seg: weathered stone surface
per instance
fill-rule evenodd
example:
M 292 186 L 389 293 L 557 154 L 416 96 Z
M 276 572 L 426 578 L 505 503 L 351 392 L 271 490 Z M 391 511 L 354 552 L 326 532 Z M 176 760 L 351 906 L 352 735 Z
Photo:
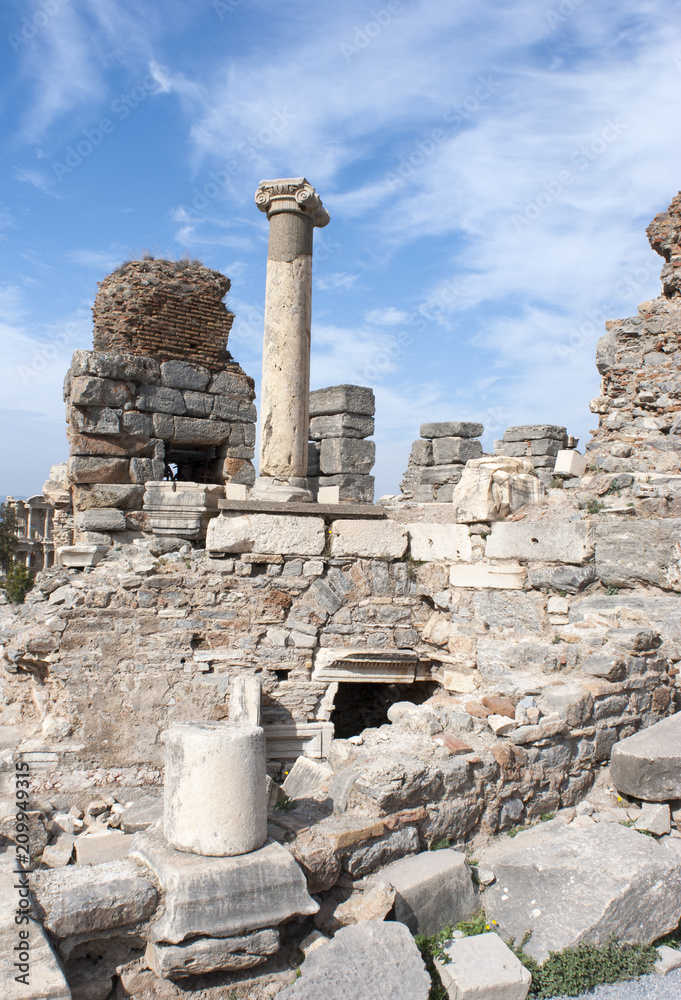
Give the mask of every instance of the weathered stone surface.
M 313 915 L 319 907 L 307 893 L 304 875 L 289 852 L 278 844 L 270 842 L 260 849 L 239 857 L 225 858 L 206 857 L 174 850 L 167 845 L 158 826 L 136 835 L 132 855 L 150 867 L 158 879 L 164 894 L 165 910 L 150 926 L 150 940 L 178 944 L 187 937 L 204 936 L 222 937 L 240 934 L 267 926 L 275 926 L 296 915 Z
M 433 442 L 433 459 L 436 466 L 447 465 L 453 463 L 465 463 L 469 460 L 480 457 L 483 453 L 481 444 L 478 440 L 464 437 L 437 437 Z
M 125 517 L 121 511 L 113 508 L 106 509 L 100 508 L 94 508 L 78 512 L 76 512 L 75 519 L 76 526 L 82 530 L 91 531 L 124 531 L 126 528 L 126 522 Z
M 241 373 L 226 371 L 220 371 L 213 374 L 207 390 L 208 392 L 233 398 L 238 398 L 250 403 L 254 398 L 253 380 Z
M 446 960 L 436 958 L 435 963 L 444 987 L 455 1000 L 525 1000 L 532 981 L 532 975 L 496 933 L 487 933 L 446 942 L 443 949 Z
M 194 417 L 175 417 L 174 424 L 173 445 L 189 446 L 218 445 L 228 440 L 230 433 L 230 425 L 220 420 L 207 420 Z
M 411 556 L 416 561 L 427 562 L 431 561 L 470 562 L 472 557 L 471 543 L 468 529 L 464 525 L 448 524 L 430 524 L 425 522 L 407 524 L 409 535 Z
M 387 832 L 383 836 L 348 851 L 343 855 L 342 867 L 357 879 L 366 876 L 395 861 L 418 853 L 420 849 L 420 841 L 418 831 L 415 826 L 408 826 Z
M 551 562 L 581 564 L 593 555 L 594 550 L 591 530 L 587 521 L 571 522 L 533 522 L 519 521 L 495 523 L 486 541 L 485 554 L 490 558 L 532 560 Z
M 150 880 L 144 877 L 144 870 L 129 860 L 86 867 L 70 866 L 52 871 L 34 872 L 30 877 L 30 883 L 36 902 L 36 911 L 45 927 L 58 938 L 137 923 L 150 917 L 156 908 L 158 900 L 156 890 Z
M 183 397 L 185 401 L 187 416 L 208 418 L 213 411 L 215 398 L 212 394 L 187 390 L 183 390 Z
M 123 433 L 113 438 L 86 434 L 70 433 L 69 438 L 70 455 L 83 456 L 109 456 L 113 457 L 146 456 L 153 454 L 155 443 L 147 439 L 139 439 Z
M 375 462 L 376 447 L 374 442 L 357 438 L 335 437 L 321 440 L 319 455 L 320 469 L 323 475 L 334 475 L 343 473 L 358 474 L 369 474 Z
M 671 821 L 670 808 L 667 803 L 660 803 L 642 802 L 641 815 L 635 820 L 635 829 L 659 836 L 669 834 L 671 829 Z
M 223 515 L 209 522 L 207 534 L 206 547 L 208 551 L 229 553 L 254 552 L 269 554 L 318 556 L 322 553 L 325 543 L 324 521 L 321 517 L 262 514 L 227 516 Z
M 251 968 L 264 962 L 267 956 L 276 952 L 279 947 L 279 932 L 275 929 L 265 929 L 241 936 L 219 938 L 201 937 L 179 944 L 161 944 L 151 941 L 147 946 L 145 959 L 158 977 L 165 979 L 175 979 L 220 970 L 235 970 Z
M 547 438 L 563 441 L 566 436 L 566 428 L 558 425 L 519 425 L 507 429 L 504 434 L 503 442 L 515 442 Z
M 241 398 L 234 398 L 226 396 L 218 395 L 214 399 L 213 411 L 214 417 L 218 418 L 224 421 L 235 422 L 251 422 L 255 421 L 257 414 L 256 408 L 254 404 L 247 402 Z
M 331 476 L 319 476 L 317 483 L 319 487 L 328 486 L 338 486 L 340 502 L 348 501 L 364 503 L 373 503 L 374 496 L 375 480 L 373 476 L 367 475 L 356 475 L 349 472 Z
M 159 362 L 154 358 L 131 354 L 114 354 L 79 349 L 74 352 L 71 364 L 71 371 L 74 376 L 84 375 L 88 374 L 115 380 L 127 380 L 141 384 L 157 382 L 160 377 Z
M 373 390 L 367 387 L 348 385 L 340 385 L 310 392 L 309 411 L 311 418 L 330 414 L 350 413 L 371 416 L 375 415 L 375 399 Z
M 452 926 L 462 919 L 473 914 L 478 908 L 471 875 L 464 854 L 450 849 L 429 851 L 394 862 L 381 871 L 380 878 L 394 886 L 396 893 L 394 909 L 396 920 L 405 924 L 413 934 L 435 934 L 448 925 Z
M 419 439 L 413 442 L 411 450 L 411 460 L 414 465 L 421 466 L 433 465 L 433 448 L 432 441 Z
M 163 817 L 163 797 L 159 795 L 145 795 L 129 806 L 121 814 L 121 828 L 125 834 L 133 834 L 144 830 Z
M 681 849 L 661 843 L 617 824 L 599 823 L 582 829 L 555 820 L 483 849 L 479 854 L 481 864 L 495 872 L 496 882 L 486 889 L 487 907 L 498 922 L 500 933 L 521 940 L 527 930 L 533 931 L 524 949 L 539 961 L 544 961 L 551 951 L 562 951 L 583 941 L 602 944 L 613 934 L 624 943 L 649 943 L 676 926 L 681 908 Z
M 16 885 L 17 877 L 5 868 L 0 873 L 0 965 L 3 1000 L 71 1000 L 72 995 L 60 965 L 41 926 L 32 920 L 29 924 L 16 924 L 15 918 L 19 897 Z M 17 948 L 28 943 L 27 954 Z M 25 981 L 17 983 L 16 976 L 25 977 Z
M 82 568 L 97 565 L 105 555 L 108 549 L 108 545 L 105 546 L 80 544 L 72 546 L 62 546 L 57 551 L 60 565 L 69 568 Z
M 597 576 L 595 565 L 577 566 L 568 565 L 566 566 L 552 566 L 535 568 L 528 571 L 528 583 L 534 588 L 539 589 L 547 587 L 557 591 L 564 591 L 570 594 L 579 593 L 596 580 Z
M 340 929 L 329 943 L 309 953 L 301 967 L 301 977 L 289 988 L 278 994 L 279 1000 L 345 1000 L 350 997 L 356 1000 L 427 1000 L 430 989 L 430 978 L 425 969 L 419 952 L 407 928 L 396 922 L 368 921 Z
M 182 390 L 186 389 L 201 392 L 206 388 L 211 376 L 209 370 L 201 366 L 178 360 L 172 360 L 160 364 L 160 371 L 162 384 L 168 387 Z
M 593 699 L 589 691 L 577 684 L 560 684 L 550 686 L 544 691 L 539 704 L 545 714 L 556 713 L 573 728 L 577 728 L 586 724 L 593 714 Z
M 97 484 L 75 487 L 73 491 L 74 507 L 80 512 L 94 509 L 104 509 L 111 508 L 140 510 L 143 504 L 144 488 L 141 484 Z
M 667 801 L 681 798 L 681 711 L 640 732 L 617 743 L 613 749 L 611 759 L 611 779 L 619 792 L 648 801 Z
M 458 483 L 462 477 L 464 472 L 464 463 L 441 464 L 424 467 L 419 469 L 417 478 L 420 485 L 425 486 L 437 486 L 449 483 Z
M 154 436 L 153 420 L 151 414 L 125 410 L 120 417 L 120 423 L 121 431 L 133 438 L 149 439 Z
M 300 799 L 310 797 L 317 797 L 327 789 L 334 770 L 326 765 L 301 756 L 296 761 L 287 776 L 282 786 L 285 793 L 290 799 Z
M 408 541 L 407 528 L 399 523 L 387 520 L 383 521 L 345 519 L 332 522 L 331 535 L 331 551 L 333 556 L 352 556 L 364 558 L 391 559 L 400 559 L 406 552 Z
M 68 463 L 68 475 L 70 483 L 129 483 L 129 461 L 124 459 L 72 456 Z
M 115 408 L 120 408 L 132 398 L 130 386 L 123 382 L 114 382 L 107 379 L 85 376 L 78 376 L 72 380 L 70 396 L 72 404 L 78 406 L 103 406 Z
M 452 421 L 450 422 L 437 422 L 425 423 L 420 426 L 420 437 L 427 439 L 453 437 L 462 438 L 476 438 L 481 436 L 484 432 L 484 428 L 482 424 L 474 422 L 468 422 Z
M 670 518 L 658 521 L 650 519 L 625 523 L 613 522 L 599 523 L 596 528 L 596 567 L 599 578 L 604 585 L 631 587 L 641 583 L 677 591 L 681 590 L 681 550 L 678 543 L 681 533 L 681 519 Z
M 117 411 L 109 407 L 89 407 L 79 408 L 72 405 L 69 409 L 69 429 L 73 432 L 103 435 L 117 435 L 120 430 L 120 410 Z
M 143 412 L 162 413 L 176 415 L 182 415 L 187 411 L 182 394 L 179 390 L 155 385 L 140 386 L 135 403 L 135 408 Z
M 42 862 L 50 868 L 60 868 L 65 866 L 71 859 L 73 854 L 75 838 L 72 834 L 66 833 L 61 833 L 57 837 L 54 843 L 45 847 L 42 856 Z
M 310 440 L 317 441 L 331 437 L 367 438 L 374 433 L 375 422 L 373 417 L 352 413 L 340 413 L 331 415 L 315 416 L 310 419 Z
M 582 477 L 585 473 L 587 465 L 587 459 L 575 450 L 558 450 L 554 470 L 555 474 L 562 477 Z
M 366 921 L 379 920 L 384 920 L 392 908 L 395 897 L 395 891 L 393 887 L 385 882 L 377 880 L 366 887 L 364 891 L 354 892 L 348 899 L 336 906 L 330 915 L 326 913 L 326 906 L 322 908 L 315 918 L 315 924 L 328 934 L 332 934 L 343 926 L 349 926 Z
M 456 564 L 451 566 L 449 580 L 451 586 L 476 589 L 512 589 L 519 590 L 523 588 L 526 576 L 525 569 L 518 564 L 509 563 L 500 565 L 475 565 Z
M 75 844 L 76 864 L 91 866 L 122 860 L 128 857 L 131 846 L 131 837 L 115 830 L 78 837 Z

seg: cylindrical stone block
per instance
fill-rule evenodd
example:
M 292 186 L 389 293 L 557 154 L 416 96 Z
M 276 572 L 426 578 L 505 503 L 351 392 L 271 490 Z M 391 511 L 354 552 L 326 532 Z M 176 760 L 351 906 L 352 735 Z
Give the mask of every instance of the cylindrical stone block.
M 173 724 L 162 736 L 166 746 L 164 793 L 164 837 L 176 849 L 202 855 L 223 857 L 246 854 L 261 847 L 267 838 L 267 804 L 264 730 L 260 727 L 230 723 L 185 722 Z

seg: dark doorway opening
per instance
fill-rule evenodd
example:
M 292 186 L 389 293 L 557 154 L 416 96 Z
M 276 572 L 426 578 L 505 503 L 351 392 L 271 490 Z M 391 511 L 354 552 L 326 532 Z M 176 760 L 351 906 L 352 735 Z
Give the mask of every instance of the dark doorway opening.
M 360 734 L 365 728 L 376 728 L 388 722 L 387 712 L 391 705 L 401 701 L 408 701 L 414 704 L 423 704 L 440 686 L 434 682 L 418 681 L 410 684 L 363 683 L 339 682 L 338 691 L 334 700 L 334 709 L 330 721 L 335 725 L 335 737 L 340 738 L 347 738 Z

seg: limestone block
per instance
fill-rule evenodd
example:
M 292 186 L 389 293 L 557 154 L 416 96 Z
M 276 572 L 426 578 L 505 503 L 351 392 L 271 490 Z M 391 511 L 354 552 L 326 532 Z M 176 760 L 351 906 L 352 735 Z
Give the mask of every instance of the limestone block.
M 125 834 L 133 834 L 144 830 L 163 817 L 163 797 L 159 795 L 145 795 L 124 810 L 121 814 L 120 827 Z
M 427 466 L 433 464 L 433 446 L 432 441 L 419 439 L 413 442 L 411 450 L 411 459 L 414 464 L 418 466 Z
M 255 405 L 240 398 L 216 395 L 215 397 L 213 411 L 214 416 L 225 421 L 236 422 L 254 422 L 257 418 L 257 413 Z
M 453 463 L 465 463 L 469 460 L 482 456 L 482 447 L 479 441 L 471 438 L 457 437 L 437 437 L 432 441 L 434 465 L 445 465 Z
M 164 463 L 161 459 L 139 458 L 130 458 L 130 481 L 137 484 L 144 484 L 148 481 L 156 481 L 161 480 L 164 473 Z
M 446 422 L 432 423 L 423 423 L 420 428 L 420 434 L 422 438 L 430 439 L 435 438 L 457 437 L 464 438 L 476 438 L 481 436 L 484 432 L 484 428 L 482 424 L 474 422 Z
M 62 546 L 57 550 L 58 558 L 58 564 L 67 568 L 83 568 L 97 565 L 108 551 L 108 546 L 88 545 L 74 545 L 72 546 Z
M 282 787 L 287 796 L 292 799 L 298 799 L 312 797 L 328 788 L 329 781 L 333 775 L 333 770 L 329 767 L 304 756 L 300 756 L 296 761 L 286 777 Z
M 71 383 L 70 399 L 72 404 L 78 406 L 102 406 L 116 408 L 122 408 L 132 397 L 131 388 L 124 382 L 114 382 L 107 379 L 85 376 L 77 376 Z
M 519 425 L 507 429 L 504 434 L 503 438 L 504 442 L 514 442 L 547 438 L 562 440 L 567 437 L 566 428 L 556 425 Z
M 481 865 L 494 871 L 496 882 L 485 889 L 487 911 L 494 914 L 501 934 L 520 940 L 529 929 L 533 932 L 524 950 L 541 963 L 552 951 L 560 952 L 583 941 L 602 944 L 612 935 L 624 943 L 650 943 L 677 925 L 681 904 L 681 850 L 614 823 L 599 823 L 579 828 L 554 820 L 482 849 L 478 854 Z
M 448 996 L 457 1000 L 525 1000 L 532 981 L 532 975 L 496 933 L 488 933 L 454 940 L 445 943 L 443 949 L 446 959 L 435 958 L 435 964 Z
M 46 935 L 39 923 L 32 921 L 27 925 L 19 925 L 14 922 L 19 899 L 16 878 L 8 868 L 0 872 L 0 968 L 3 972 L 2 979 L 2 1000 L 71 1000 L 72 995 L 59 962 L 53 951 Z M 28 955 L 16 949 L 27 941 L 29 945 Z M 16 981 L 16 976 L 25 977 L 24 981 Z M 20 937 L 21 930 L 26 936 Z
M 218 938 L 203 937 L 179 944 L 171 945 L 148 942 L 145 958 L 149 966 L 160 979 L 176 979 L 216 971 L 226 971 L 252 968 L 262 963 L 279 948 L 279 932 L 275 929 L 266 929 L 235 937 Z
M 579 593 L 596 580 L 596 569 L 595 565 L 577 566 L 549 566 L 528 570 L 528 582 L 533 588 L 540 589 L 544 587 L 549 587 L 557 591 L 565 591 L 570 594 Z
M 319 556 L 323 552 L 325 543 L 324 519 L 320 517 L 261 514 L 252 514 L 229 516 L 224 514 L 212 520 L 208 526 L 206 545 L 207 551 L 230 553 L 253 552 L 268 554 Z
M 190 416 L 208 418 L 213 411 L 215 397 L 209 393 L 184 390 L 183 397 L 185 402 L 187 414 Z
M 122 412 L 120 419 L 120 427 L 122 432 L 126 433 L 132 437 L 146 439 L 154 437 L 153 420 L 150 414 L 131 410 Z
M 333 557 L 352 556 L 363 558 L 390 559 L 401 559 L 407 550 L 408 540 L 408 532 L 405 526 L 390 520 L 385 521 L 344 519 L 332 522 L 331 531 L 331 552 Z
M 248 491 L 246 484 L 242 484 L 229 482 L 225 484 L 225 498 L 228 500 L 246 500 Z
M 399 859 L 416 854 L 421 850 L 421 845 L 418 830 L 415 826 L 405 826 L 386 833 L 381 837 L 377 838 L 344 853 L 342 860 L 343 869 L 352 874 L 355 879 L 368 875 Z
M 657 836 L 669 834 L 671 830 L 671 817 L 670 808 L 667 803 L 659 803 L 643 802 L 641 808 L 641 814 L 636 820 L 634 825 L 637 830 L 648 832 Z
M 375 422 L 373 417 L 350 413 L 339 413 L 339 414 L 316 416 L 310 419 L 310 439 L 315 441 L 330 437 L 366 438 L 374 434 Z
M 365 503 L 373 503 L 375 481 L 374 477 L 369 475 L 356 475 L 348 473 L 330 476 L 320 476 L 317 482 L 318 488 L 329 486 L 337 486 L 339 490 L 340 502 L 351 501 Z
M 413 934 L 434 934 L 447 925 L 453 925 L 476 911 L 478 907 L 470 871 L 463 853 L 448 849 L 429 851 L 394 862 L 381 871 L 380 878 L 394 886 L 396 893 L 394 908 L 395 919 L 405 924 Z
M 120 430 L 120 413 L 108 407 L 98 407 L 92 406 L 81 409 L 75 406 L 70 406 L 69 427 L 72 432 L 106 435 L 117 435 Z
M 582 564 L 594 554 L 592 531 L 587 521 L 571 522 L 519 522 L 499 522 L 494 524 L 486 542 L 485 554 L 488 558 L 532 560 L 549 562 Z
M 439 524 L 423 522 L 407 524 L 411 555 L 414 560 L 420 562 L 438 561 L 461 562 L 470 562 L 472 557 L 471 543 L 468 529 L 464 525 L 450 524 Z
M 113 438 L 86 434 L 70 433 L 69 438 L 70 455 L 127 457 L 132 456 L 148 456 L 154 453 L 154 442 L 147 439 L 139 439 L 123 433 Z
M 583 477 L 586 471 L 587 459 L 575 450 L 559 450 L 557 454 L 554 469 L 554 474 L 565 477 Z
M 157 412 L 178 415 L 182 415 L 187 411 L 182 394 L 179 390 L 160 386 L 149 385 L 140 387 L 139 394 L 135 402 L 136 409 L 145 412 Z
M 149 927 L 149 940 L 177 944 L 189 937 L 203 936 L 226 937 L 269 926 L 274 927 L 292 917 L 313 915 L 319 907 L 308 895 L 304 875 L 290 853 L 277 843 L 269 842 L 258 850 L 236 857 L 216 858 L 176 851 L 166 843 L 158 826 L 153 826 L 136 836 L 132 855 L 152 869 L 164 893 L 165 910 Z
M 74 520 L 77 528 L 87 531 L 126 531 L 126 522 L 124 514 L 119 509 L 94 508 L 76 512 Z
M 617 743 L 613 749 L 611 759 L 611 779 L 616 789 L 624 794 L 648 801 L 667 801 L 681 798 L 681 711 Z
M 363 386 L 341 385 L 312 391 L 309 396 L 310 418 L 332 414 L 348 413 L 373 417 L 375 413 L 375 397 L 372 389 Z
M 334 724 L 327 722 L 307 723 L 273 724 L 264 726 L 266 741 L 266 749 L 267 759 L 276 759 L 291 760 L 302 754 L 315 759 L 324 759 L 328 757 L 330 746 L 334 736 Z
M 60 833 L 57 837 L 54 843 L 45 847 L 42 856 L 42 863 L 46 865 L 50 868 L 60 868 L 68 864 L 72 857 L 73 853 L 75 838 L 74 834 L 64 833 Z
M 654 967 L 654 972 L 660 976 L 665 976 L 670 970 L 681 968 L 681 951 L 675 948 L 666 945 L 662 945 L 657 947 L 659 958 Z
M 29 879 L 36 903 L 36 912 L 46 929 L 59 938 L 101 930 L 106 930 L 140 922 L 149 918 L 156 908 L 158 900 L 156 890 L 141 868 L 131 861 L 126 860 L 91 866 L 69 866 L 51 871 L 34 872 Z
M 504 565 L 487 565 L 475 564 L 471 565 L 457 564 L 451 566 L 449 579 L 450 586 L 477 589 L 512 589 L 519 590 L 523 588 L 525 580 L 525 569 L 518 564 L 509 563 Z
M 589 691 L 585 688 L 575 684 L 559 684 L 545 689 L 539 702 L 540 707 L 545 715 L 555 713 L 567 722 L 570 727 L 577 728 L 586 724 L 593 714 L 593 698 Z
M 138 510 L 142 508 L 144 492 L 143 484 L 96 484 L 73 487 L 73 503 L 76 510 L 83 511 L 95 508 L 100 509 L 112 508 Z
M 241 674 L 232 678 L 230 682 L 229 718 L 230 722 L 246 724 L 252 726 L 260 726 L 261 716 L 262 687 L 260 677 Z
M 599 578 L 604 585 L 631 587 L 641 583 L 679 591 L 681 587 L 681 553 L 678 540 L 681 536 L 681 519 L 670 518 L 659 520 L 649 519 L 623 523 L 601 522 L 596 525 L 596 567 Z
M 209 445 L 216 446 L 228 441 L 230 433 L 230 425 L 222 420 L 209 420 L 192 417 L 174 417 L 174 432 L 172 442 L 174 446 L 202 446 Z
M 356 683 L 412 683 L 416 680 L 417 656 L 413 652 L 403 651 L 392 651 L 386 654 L 385 650 L 373 649 L 365 647 L 358 649 L 332 648 L 320 649 L 315 656 L 315 665 L 312 679 L 317 682 L 333 683 L 340 681 L 348 681 Z
M 210 382 L 207 391 L 214 394 L 237 398 L 250 402 L 254 399 L 255 393 L 253 387 L 253 381 L 249 377 L 229 371 L 222 371 L 213 374 Z
M 267 838 L 267 803 L 264 732 L 260 727 L 243 723 L 182 722 L 173 724 L 162 736 L 166 748 L 164 787 L 164 835 L 169 845 L 181 851 L 216 857 L 243 855 L 261 848 Z
M 68 462 L 68 475 L 70 483 L 129 483 L 129 461 L 121 458 L 104 458 L 72 456 Z
M 166 441 L 170 441 L 174 440 L 175 428 L 174 418 L 171 414 L 155 412 L 151 414 L 152 423 L 155 437 Z
M 319 486 L 317 492 L 317 502 L 321 504 L 332 504 L 340 502 L 340 486 L 336 485 L 330 486 Z
M 89 835 L 82 835 L 77 838 L 75 843 L 76 865 L 91 866 L 123 860 L 128 856 L 131 846 L 132 837 L 115 830 Z
M 418 468 L 418 480 L 421 485 L 439 485 L 447 483 L 458 483 L 462 477 L 464 471 L 464 467 L 463 463 L 441 464 Z
M 324 438 L 320 444 L 320 468 L 322 473 L 326 475 L 332 475 L 344 473 L 361 474 L 368 474 L 375 463 L 375 443 L 371 441 L 353 438 Z
M 431 982 L 418 950 L 407 928 L 398 922 L 365 921 L 339 930 L 331 941 L 309 953 L 300 969 L 302 975 L 289 988 L 278 994 L 278 1000 L 347 1000 L 387 1000 L 428 1000 Z
M 171 360 L 161 363 L 160 370 L 162 385 L 176 389 L 185 390 L 193 390 L 203 393 L 211 378 L 209 370 L 201 366 L 178 360 Z
M 120 355 L 103 353 L 94 351 L 76 350 L 72 356 L 71 371 L 74 376 L 84 374 L 95 375 L 99 377 L 117 380 L 125 380 L 141 384 L 154 383 L 158 382 L 160 378 L 160 371 L 159 362 L 154 358 L 138 355 Z

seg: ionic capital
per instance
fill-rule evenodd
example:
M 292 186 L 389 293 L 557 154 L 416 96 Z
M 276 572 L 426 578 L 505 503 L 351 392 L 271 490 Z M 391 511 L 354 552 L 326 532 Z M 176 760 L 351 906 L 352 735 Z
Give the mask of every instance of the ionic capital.
M 268 220 L 275 214 L 285 212 L 297 212 L 310 218 L 314 227 L 325 227 L 330 220 L 329 215 L 316 191 L 305 178 L 283 178 L 285 179 L 265 180 L 261 181 L 255 195 L 255 201 L 258 208 L 267 214 Z

